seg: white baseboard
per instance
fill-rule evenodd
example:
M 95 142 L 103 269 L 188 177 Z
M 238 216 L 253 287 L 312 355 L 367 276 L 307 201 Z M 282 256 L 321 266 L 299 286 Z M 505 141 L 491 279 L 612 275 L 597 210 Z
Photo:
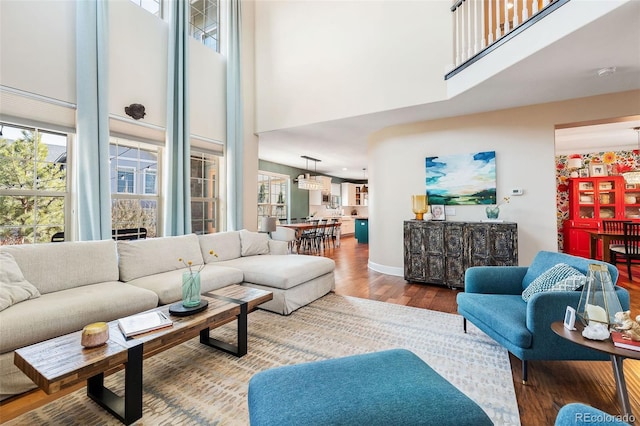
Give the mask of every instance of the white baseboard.
M 382 273 L 388 275 L 404 277 L 404 268 L 393 267 L 384 265 L 378 264 L 369 260 L 368 263 L 368 268 L 374 271 Z

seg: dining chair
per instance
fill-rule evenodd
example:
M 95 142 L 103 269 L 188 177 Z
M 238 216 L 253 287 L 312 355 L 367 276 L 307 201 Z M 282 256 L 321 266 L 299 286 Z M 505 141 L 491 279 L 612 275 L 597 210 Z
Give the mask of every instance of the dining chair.
M 336 243 L 336 224 L 339 220 L 336 218 L 332 218 L 327 222 L 327 226 L 325 228 L 324 239 L 323 243 L 325 243 L 328 248 L 331 243 L 335 249 Z
M 612 264 L 616 266 L 617 258 L 619 255 L 626 260 L 628 275 L 630 281 L 633 281 L 631 270 L 631 260 L 633 259 L 640 260 L 640 223 L 628 222 L 623 222 L 623 247 L 613 246 L 610 249 L 610 259 Z
M 301 240 L 300 247 L 304 246 L 305 250 L 307 249 L 313 251 L 315 247 L 315 242 L 317 230 L 317 225 L 318 227 L 319 220 L 311 220 L 307 222 L 312 225 L 310 228 L 303 231 L 300 238 Z
M 618 232 L 622 234 L 624 232 L 623 225 L 625 223 L 633 222 L 629 220 L 602 220 L 602 230 L 606 232 Z M 610 247 L 603 247 L 603 250 L 608 250 L 613 246 L 624 247 L 624 242 L 622 238 L 618 240 L 611 240 Z
M 320 219 L 318 223 L 318 225 L 316 229 L 315 241 L 315 245 L 318 251 L 320 251 L 321 247 L 324 248 L 324 236 L 327 222 L 329 221 L 326 219 Z

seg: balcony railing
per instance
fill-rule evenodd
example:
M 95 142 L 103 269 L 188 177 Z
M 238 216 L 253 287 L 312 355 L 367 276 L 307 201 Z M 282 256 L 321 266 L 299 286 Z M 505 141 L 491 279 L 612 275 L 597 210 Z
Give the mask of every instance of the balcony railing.
M 453 14 L 454 26 L 454 60 L 455 68 L 446 75 L 444 79 L 448 79 L 526 29 L 566 3 L 571 0 L 455 0 L 451 10 Z

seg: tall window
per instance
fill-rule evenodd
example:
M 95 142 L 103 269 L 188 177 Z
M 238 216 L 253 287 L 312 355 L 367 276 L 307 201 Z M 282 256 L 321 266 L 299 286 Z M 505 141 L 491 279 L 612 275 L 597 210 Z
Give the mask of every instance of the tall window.
M 68 203 L 67 176 L 67 151 L 68 139 L 67 135 L 34 128 L 16 126 L 0 123 L 0 245 L 49 242 L 55 233 L 64 231 L 65 221 L 65 207 Z
M 219 15 L 218 0 L 191 0 L 190 9 L 190 19 L 189 32 L 192 37 L 201 42 L 206 46 L 211 48 L 216 51 L 219 51 L 219 30 L 218 32 Z
M 270 216 L 275 217 L 282 221 L 286 220 L 288 216 L 289 182 L 289 176 L 260 171 L 258 175 L 258 227 L 262 216 Z
M 220 157 L 214 155 L 194 152 L 191 155 L 191 199 L 192 221 L 192 232 L 199 234 L 215 233 L 219 230 L 218 220 L 219 210 L 219 171 Z
M 112 229 L 147 228 L 147 237 L 154 237 L 158 235 L 158 205 L 159 201 L 157 175 L 158 177 L 159 150 L 156 146 L 135 141 L 111 137 L 110 142 L 110 161 L 112 220 Z

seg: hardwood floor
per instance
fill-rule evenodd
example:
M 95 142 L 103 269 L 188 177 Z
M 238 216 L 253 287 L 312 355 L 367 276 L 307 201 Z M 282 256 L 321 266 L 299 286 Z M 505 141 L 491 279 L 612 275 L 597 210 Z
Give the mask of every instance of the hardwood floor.
M 553 425 L 558 409 L 569 402 L 583 402 L 615 415 L 621 414 L 619 406 L 610 362 L 529 361 L 529 379 L 526 385 L 521 384 L 521 363 L 517 358 L 510 356 L 515 390 L 522 426 Z M 457 313 L 456 296 L 458 291 L 439 286 L 407 283 L 402 277 L 387 276 L 367 269 L 368 255 L 368 245 L 357 243 L 353 237 L 342 238 L 341 248 L 328 248 L 322 254 L 336 261 L 336 293 L 451 313 Z M 48 396 L 41 391 L 34 391 L 22 396 L 0 403 L 0 422 L 7 421 L 26 411 L 33 409 L 59 397 L 58 395 Z M 632 407 L 634 413 L 640 413 L 640 362 L 628 359 L 624 364 L 627 386 Z M 625 267 L 619 267 L 620 275 L 618 284 L 630 290 L 632 317 L 640 313 L 640 281 L 640 265 L 634 267 L 635 282 L 629 282 Z
M 573 402 L 583 402 L 615 415 L 621 414 L 614 381 L 611 363 L 607 361 L 596 362 L 576 361 L 529 361 L 527 385 L 521 383 L 521 361 L 510 354 L 514 387 L 523 426 L 553 425 L 558 411 L 563 405 Z M 456 296 L 458 291 L 439 286 L 407 283 L 403 278 L 384 275 L 367 269 L 368 255 L 368 244 L 359 244 L 352 238 L 344 238 L 340 248 L 327 250 L 327 256 L 336 260 L 336 293 L 457 314 Z M 625 360 L 624 365 L 625 377 L 633 414 L 640 415 L 640 362 L 635 360 Z M 636 278 L 634 282 L 629 281 L 625 266 L 619 265 L 620 277 L 617 283 L 631 292 L 631 316 L 640 314 L 640 283 L 640 266 L 634 266 L 632 273 Z

